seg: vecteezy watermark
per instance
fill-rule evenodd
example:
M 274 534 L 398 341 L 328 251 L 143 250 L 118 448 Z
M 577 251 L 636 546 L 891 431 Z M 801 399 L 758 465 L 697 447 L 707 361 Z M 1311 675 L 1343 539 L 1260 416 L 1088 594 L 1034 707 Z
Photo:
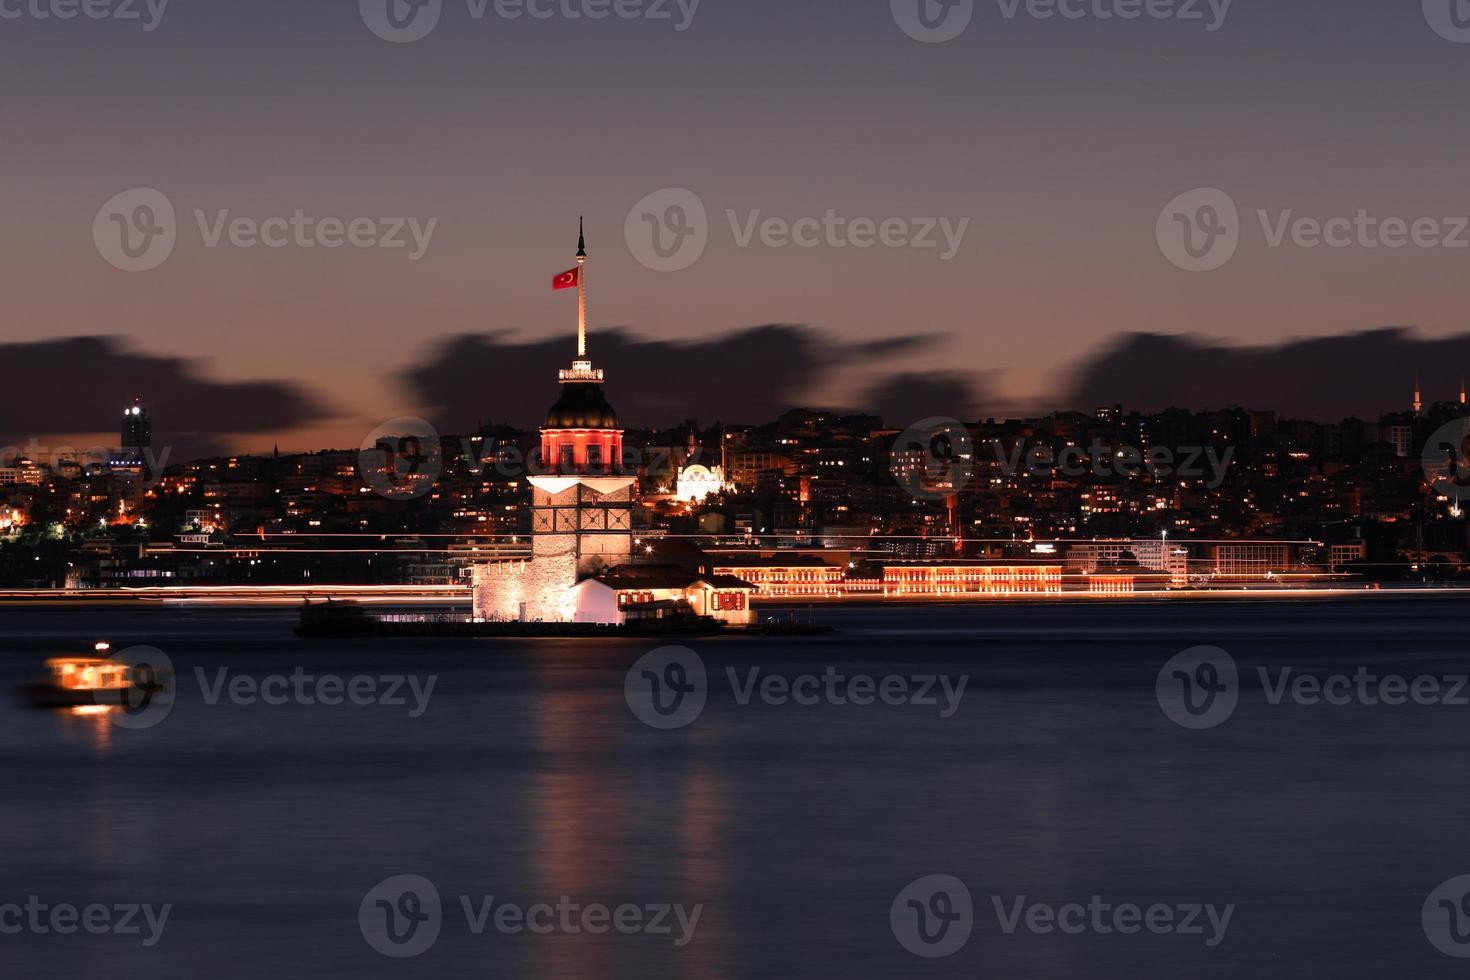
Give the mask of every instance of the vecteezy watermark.
M 23 447 L 14 445 L 0 446 L 0 468 L 23 466 L 28 463 L 44 468 L 52 474 L 97 476 L 112 468 L 126 467 L 135 468 L 141 466 L 145 474 L 145 485 L 152 486 L 162 476 L 174 449 L 166 445 L 155 451 L 152 447 L 125 450 L 106 446 L 75 447 L 67 445 L 53 446 L 42 443 L 32 436 Z
M 1272 707 L 1288 704 L 1304 707 L 1391 706 L 1421 706 L 1470 707 L 1470 674 L 1413 675 L 1382 673 L 1361 665 L 1351 672 L 1303 673 L 1291 666 L 1255 668 L 1265 704 Z M 1194 729 L 1215 728 L 1229 719 L 1237 707 L 1242 690 L 1236 665 L 1231 655 L 1216 647 L 1196 647 L 1174 656 L 1159 672 L 1156 682 L 1156 696 L 1166 716 L 1183 727 Z
M 889 452 L 889 469 L 896 482 L 916 499 L 941 500 L 967 487 L 976 475 L 978 463 L 992 461 L 996 474 L 1014 478 L 1023 474 L 1032 479 L 1060 477 L 1071 479 L 1127 479 L 1145 476 L 1155 479 L 1201 480 L 1209 490 L 1222 487 L 1235 454 L 1235 447 L 1191 446 L 1180 447 L 1119 445 L 1094 437 L 1086 447 L 1070 442 L 1058 448 L 1016 440 L 1008 447 L 992 439 L 986 449 L 978 450 L 967 426 L 953 418 L 933 417 L 919 421 L 899 434 Z
M 757 703 L 772 707 L 865 707 L 879 705 L 933 709 L 944 720 L 953 717 L 959 709 L 970 679 L 969 675 L 909 674 L 878 675 L 845 672 L 829 665 L 820 673 L 804 673 L 793 676 L 765 672 L 760 667 L 724 669 L 737 706 L 746 707 Z M 708 699 L 708 673 L 701 657 L 687 647 L 664 647 L 643 656 L 626 672 L 624 688 L 625 698 L 633 715 L 651 727 L 666 730 L 685 727 L 699 718 Z
M 1241 235 L 1239 213 L 1234 201 L 1226 192 L 1216 188 L 1199 188 L 1179 195 L 1164 206 L 1156 221 L 1156 239 L 1161 250 L 1171 263 L 1186 271 L 1207 272 L 1223 267 L 1234 255 L 1239 246 Z
M 1171 20 L 1203 24 L 1205 32 L 1213 33 L 1223 27 L 1234 0 L 994 0 L 1000 16 L 1009 21 L 1022 17 L 1043 21 L 1096 21 Z M 892 16 L 904 33 L 923 43 L 940 43 L 955 39 L 965 32 L 974 17 L 977 0 L 890 0 Z
M 469 934 L 479 937 L 492 930 L 501 935 L 605 935 L 611 933 L 666 937 L 679 949 L 692 942 L 704 909 L 703 903 L 622 903 L 584 902 L 562 894 L 555 900 L 526 903 L 501 900 L 494 895 L 460 894 L 457 902 Z M 374 950 L 393 958 L 412 958 L 427 952 L 437 941 L 448 917 L 435 884 L 420 875 L 399 875 L 384 880 L 370 890 L 359 905 L 358 920 L 363 937 Z
M 708 677 L 702 658 L 693 650 L 680 646 L 669 646 L 654 650 L 640 657 L 626 673 L 624 687 L 625 699 L 634 716 L 651 727 L 662 730 L 678 729 L 693 723 L 702 713 L 708 697 Z
M 876 675 L 844 673 L 830 665 L 820 674 L 801 674 L 794 677 L 762 672 L 760 667 L 751 667 L 742 673 L 733 668 L 725 668 L 737 705 L 746 706 L 755 701 L 771 706 L 869 706 L 881 703 L 888 706 L 912 706 L 936 709 L 940 718 L 949 719 L 957 713 L 970 679 L 969 675 L 903 674 Z
M 1113 902 L 1094 894 L 1085 902 L 1050 903 L 1032 900 L 1026 895 L 992 895 L 988 896 L 1001 935 L 1010 936 L 1023 931 L 1038 935 L 1058 933 L 1065 935 L 1171 935 L 1200 937 L 1208 948 L 1218 947 L 1225 939 L 1236 905 L 1192 902 L 1172 903 Z M 937 874 L 918 879 L 903 887 L 891 904 L 889 913 L 892 932 L 902 947 L 922 958 L 943 958 L 958 952 L 969 940 L 977 921 L 971 892 L 963 881 L 951 875 Z
M 1470 418 L 1457 418 L 1439 427 L 1427 439 L 1421 452 L 1421 463 L 1425 481 L 1435 492 L 1449 501 L 1453 512 L 1460 513 L 1466 500 L 1470 498 Z
M 942 261 L 951 261 L 958 253 L 971 221 L 968 217 L 953 219 L 946 217 L 887 217 L 881 219 L 843 216 L 828 208 L 822 216 L 804 216 L 792 218 L 765 216 L 759 208 L 740 214 L 728 208 L 725 213 L 737 248 L 748 248 L 756 241 L 764 247 L 774 249 L 793 247 L 805 249 L 832 248 L 942 249 L 938 257 Z
M 950 261 L 958 255 L 971 222 L 969 217 L 881 217 L 846 215 L 830 208 L 820 215 L 779 216 L 766 214 L 760 209 L 723 211 L 733 245 L 744 250 L 756 246 L 772 249 L 909 249 L 938 251 L 939 261 Z M 625 221 L 625 238 L 631 253 L 644 267 L 661 272 L 683 271 L 696 263 L 706 250 L 713 232 L 705 202 L 688 188 L 664 188 L 646 196 L 632 207 Z
M 1422 8 L 1425 19 L 1433 30 L 1442 37 L 1455 43 L 1470 43 L 1470 6 L 1462 0 L 1422 0 Z
M 412 958 L 427 952 L 437 941 L 443 926 L 442 901 L 436 886 L 426 878 L 418 875 L 404 874 L 388 878 L 373 887 L 364 897 L 359 907 L 358 918 L 360 931 L 370 946 L 385 956 L 401 959 Z
M 203 667 L 196 667 L 194 673 L 206 704 L 212 706 L 225 702 L 238 706 L 265 705 L 275 707 L 290 705 L 335 707 L 340 706 L 405 708 L 409 718 L 421 718 L 427 710 L 438 679 L 437 674 L 424 677 L 409 674 L 357 675 L 346 676 L 333 673 L 311 672 L 298 666 L 289 674 L 271 674 L 261 677 L 233 672 L 227 667 L 216 668 L 212 677 Z
M 1427 939 L 1440 953 L 1453 958 L 1470 958 L 1470 874 L 1457 876 L 1442 882 L 1426 898 L 1421 911 L 1421 923 Z
M 625 221 L 625 240 L 633 256 L 648 269 L 661 272 L 681 271 L 693 265 L 703 254 L 709 242 L 711 229 L 706 208 L 701 197 L 686 188 L 666 188 L 647 195 L 632 207 Z
M 889 455 L 889 468 L 896 481 L 916 499 L 942 500 L 958 492 L 966 486 L 974 476 L 976 465 L 975 449 L 968 427 L 957 420 L 943 417 L 931 417 L 912 424 L 895 439 Z
M 691 28 L 701 0 L 464 0 L 468 18 L 477 22 L 492 16 L 505 21 L 532 20 L 602 21 L 611 17 L 625 21 L 646 21 L 671 25 L 675 33 L 683 33 Z M 395 43 L 412 43 L 423 39 L 433 32 L 443 17 L 446 5 L 445 0 L 359 0 L 359 9 L 363 22 L 378 38 Z
M 1153 935 L 1176 935 L 1202 938 L 1207 948 L 1214 948 L 1223 943 L 1236 907 L 1233 903 L 1219 906 L 1213 903 L 1139 903 L 1105 901 L 1101 895 L 1092 895 L 1086 903 L 1070 902 L 1060 904 L 1032 901 L 1026 896 L 1007 896 L 991 895 L 991 902 L 1002 932 L 1008 936 L 1022 930 L 1039 935 L 1058 933 L 1066 935 L 1135 935 L 1146 932 Z
M 1197 730 L 1213 728 L 1225 722 L 1235 711 L 1241 693 L 1235 660 L 1223 649 L 1210 646 L 1197 646 L 1175 655 L 1160 670 L 1156 679 L 1156 698 L 1165 715 L 1181 727 Z
M 297 207 L 291 214 L 260 217 L 234 214 L 230 209 L 195 209 L 192 213 L 202 246 L 208 249 L 230 248 L 366 249 L 409 250 L 408 261 L 418 261 L 428 252 L 439 218 L 423 220 L 417 217 L 317 216 Z M 159 268 L 174 252 L 181 232 L 173 201 L 154 188 L 132 188 L 111 197 L 95 214 L 92 232 L 94 244 L 105 261 L 122 271 L 141 272 Z
M 896 896 L 890 906 L 890 927 L 896 939 L 908 951 L 920 957 L 932 959 L 950 956 L 962 949 L 969 940 L 974 924 L 974 909 L 971 893 L 963 881 L 951 875 L 935 874 L 918 879 L 905 886 Z
M 1384 216 L 1360 207 L 1351 215 L 1310 216 L 1297 214 L 1293 209 L 1278 210 L 1256 209 L 1256 216 L 1267 248 L 1334 249 L 1470 249 L 1470 216 Z M 1244 227 L 1234 198 L 1218 188 L 1201 188 L 1181 194 L 1166 205 L 1156 221 L 1156 237 L 1161 250 L 1173 265 L 1190 272 L 1211 272 L 1223 267 L 1233 258 L 1244 237 Z
M 54 20 L 68 21 L 80 17 L 96 21 L 109 20 L 140 23 L 143 32 L 153 32 L 160 26 L 170 0 L 0 0 L 0 20 L 30 19 L 39 21 Z
M 388 421 L 379 426 L 364 439 L 359 451 L 359 473 L 369 488 L 381 496 L 396 500 L 416 499 L 429 493 L 442 472 L 443 462 L 442 442 L 436 428 L 421 418 L 405 417 Z
M 168 903 L 156 907 L 150 904 L 126 903 L 113 904 L 95 903 L 80 905 L 69 903 L 48 903 L 36 895 L 30 895 L 24 904 L 11 902 L 0 904 L 0 935 L 11 936 L 25 934 L 42 935 L 73 935 L 80 932 L 95 936 L 107 935 L 141 937 L 141 945 L 148 948 L 156 947 L 162 938 L 174 906 Z

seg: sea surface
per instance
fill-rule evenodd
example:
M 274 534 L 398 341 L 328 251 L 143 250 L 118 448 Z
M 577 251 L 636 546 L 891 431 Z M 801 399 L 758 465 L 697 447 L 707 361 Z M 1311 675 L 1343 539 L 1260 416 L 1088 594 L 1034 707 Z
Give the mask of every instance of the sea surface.
M 1447 954 L 1470 923 L 1448 880 L 1470 873 L 1470 708 L 1462 704 L 1328 704 L 1271 693 L 1283 667 L 1316 680 L 1344 674 L 1438 679 L 1445 699 L 1470 666 L 1470 606 L 1463 600 L 1382 596 L 1332 601 L 878 607 L 817 610 L 839 633 L 817 638 L 687 640 L 707 678 L 704 709 L 667 730 L 644 723 L 625 690 L 629 669 L 660 641 L 302 641 L 293 637 L 294 611 L 256 608 L 0 609 L 0 679 L 7 691 L 36 677 L 43 659 L 108 638 L 116 649 L 151 645 L 173 661 L 176 687 L 155 725 L 125 728 L 118 716 L 0 707 L 0 929 L 7 905 L 170 907 L 161 931 L 60 934 L 28 924 L 0 938 L 0 977 L 49 978 L 880 978 L 1462 977 L 1468 964 Z M 1195 729 L 1176 723 L 1159 699 L 1159 674 L 1177 653 L 1217 647 L 1239 671 L 1234 710 Z M 314 678 L 373 678 L 381 695 L 396 676 L 435 683 L 425 705 L 402 683 L 403 704 L 249 703 L 249 689 L 300 669 Z M 813 704 L 779 703 L 782 683 L 830 672 L 840 692 L 919 690 L 929 677 L 967 684 L 956 704 L 932 681 L 936 703 L 855 703 L 819 690 Z M 537 932 L 514 929 L 515 911 L 559 903 L 639 914 L 638 931 L 582 932 L 580 911 Z M 1162 925 L 1120 933 L 1116 908 L 1133 906 Z M 1231 912 L 1222 931 L 1201 910 L 1185 929 L 1190 906 Z M 1101 918 L 1058 909 L 1104 903 Z M 437 916 L 419 878 L 440 896 Z

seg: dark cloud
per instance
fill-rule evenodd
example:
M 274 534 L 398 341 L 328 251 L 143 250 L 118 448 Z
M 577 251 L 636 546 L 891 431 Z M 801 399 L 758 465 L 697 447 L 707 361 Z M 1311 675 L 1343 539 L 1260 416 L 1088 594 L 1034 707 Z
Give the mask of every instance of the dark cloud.
M 1084 410 L 1116 403 L 1148 412 L 1174 406 L 1193 409 L 1235 407 L 1271 409 L 1293 417 L 1330 421 L 1352 416 L 1375 418 L 1381 412 L 1408 408 L 1416 375 L 1421 379 L 1426 402 L 1457 399 L 1461 377 L 1470 372 L 1470 335 L 1439 339 L 1419 339 L 1403 328 L 1387 328 L 1332 337 L 1295 340 L 1272 346 L 1233 346 L 1200 337 L 1141 333 L 1128 335 L 1078 368 L 1067 406 Z
M 149 355 L 128 350 L 118 338 L 76 337 L 52 341 L 0 344 L 0 367 L 5 381 L 0 387 L 0 443 L 15 445 L 59 435 L 115 432 L 123 409 L 136 396 L 150 408 L 156 447 L 171 446 L 174 461 L 220 449 L 236 436 L 283 431 L 322 418 L 325 410 L 311 397 L 285 382 L 223 382 L 204 379 L 194 361 Z
M 608 397 L 626 427 L 665 427 L 691 417 L 729 422 L 768 421 L 787 408 L 801 404 L 837 369 L 878 354 L 894 357 L 924 348 L 937 338 L 919 335 L 901 336 L 867 344 L 846 345 L 800 325 L 765 325 L 692 342 L 640 339 L 627 330 L 598 330 L 592 341 L 592 361 L 609 375 Z M 405 372 L 404 380 L 442 431 L 459 431 L 475 421 L 488 419 L 528 428 L 538 427 L 555 396 L 555 371 L 569 365 L 575 341 L 566 336 L 518 344 L 500 335 L 465 335 L 446 341 L 428 362 Z
M 909 373 L 893 375 L 872 388 L 865 396 L 863 410 L 878 414 L 891 426 L 901 428 L 931 417 L 941 417 L 968 420 L 977 417 L 981 399 L 972 378 L 955 373 Z

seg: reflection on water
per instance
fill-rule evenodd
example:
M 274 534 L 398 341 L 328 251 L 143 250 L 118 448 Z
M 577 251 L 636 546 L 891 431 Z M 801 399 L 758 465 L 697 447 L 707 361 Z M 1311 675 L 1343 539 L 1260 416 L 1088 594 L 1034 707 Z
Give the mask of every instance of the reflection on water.
M 83 741 L 101 756 L 110 753 L 115 728 L 109 716 L 116 708 L 108 705 L 77 705 L 63 709 L 57 709 L 49 713 L 60 717 L 65 738 L 69 742 Z
M 579 903 L 611 901 L 623 882 L 629 804 L 621 781 L 611 762 L 615 754 L 597 720 L 613 714 L 612 698 L 622 693 L 591 686 L 570 686 L 563 682 L 567 672 L 546 665 L 536 672 L 531 691 L 540 761 L 528 803 L 528 824 L 533 834 L 533 894 L 524 900 L 556 902 L 563 895 Z M 535 976 L 560 977 L 619 976 L 615 955 L 617 946 L 605 936 L 552 934 L 534 942 L 531 964 Z
M 173 710 L 153 728 L 125 730 L 104 710 L 0 711 L 0 904 L 35 893 L 58 901 L 176 903 L 166 939 L 149 951 L 108 937 L 5 937 L 1 975 L 50 980 L 90 973 L 126 978 L 307 976 L 364 980 L 460 976 L 606 980 L 931 977 L 1236 978 L 1244 975 L 1449 978 L 1461 970 L 1424 941 L 1418 907 L 1435 884 L 1465 871 L 1470 792 L 1458 776 L 1470 736 L 1462 708 L 1275 708 L 1252 696 L 1218 729 L 1191 733 L 1169 722 L 1153 698 L 1156 671 L 1176 652 L 1205 643 L 1227 648 L 1248 677 L 1261 664 L 1340 669 L 1390 664 L 1402 674 L 1467 672 L 1464 653 L 1444 638 L 1470 633 L 1470 611 L 1450 603 L 1398 601 L 1374 604 L 842 610 L 834 638 L 701 641 L 712 683 L 706 711 L 687 728 L 658 732 L 638 722 L 623 700 L 623 672 L 652 645 L 533 643 L 312 644 L 294 639 L 286 613 L 167 610 L 27 615 L 25 641 L 0 635 L 0 683 L 15 686 L 34 677 L 38 647 L 62 649 L 76 632 L 157 644 L 179 665 Z M 1239 906 L 1227 940 L 1217 950 L 1150 937 L 1005 935 L 987 915 L 992 894 L 1063 904 L 1096 895 L 1114 902 L 1212 902 Z M 723 669 L 816 674 L 829 664 L 851 672 L 968 673 L 970 689 L 953 719 L 914 708 L 737 704 Z M 414 720 L 401 710 L 204 703 L 193 670 L 283 674 L 299 664 L 349 675 L 407 671 L 440 678 L 429 711 Z M 677 949 L 669 936 L 467 934 L 458 898 L 464 892 L 512 903 L 704 903 L 693 942 Z M 394 962 L 375 953 L 357 932 L 356 908 L 374 883 L 405 872 L 436 880 L 453 921 L 423 958 Z M 888 931 L 889 904 L 907 882 L 941 872 L 966 881 L 981 915 L 969 945 L 945 961 L 918 961 Z

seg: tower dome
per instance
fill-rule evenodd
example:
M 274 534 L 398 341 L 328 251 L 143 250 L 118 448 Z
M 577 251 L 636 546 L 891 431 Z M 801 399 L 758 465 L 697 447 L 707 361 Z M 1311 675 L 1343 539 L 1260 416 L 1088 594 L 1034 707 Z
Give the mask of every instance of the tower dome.
M 562 384 L 560 396 L 554 405 L 548 411 L 543 428 L 548 430 L 571 429 L 620 429 L 618 416 L 605 397 L 602 384 L 597 382 L 570 382 Z

